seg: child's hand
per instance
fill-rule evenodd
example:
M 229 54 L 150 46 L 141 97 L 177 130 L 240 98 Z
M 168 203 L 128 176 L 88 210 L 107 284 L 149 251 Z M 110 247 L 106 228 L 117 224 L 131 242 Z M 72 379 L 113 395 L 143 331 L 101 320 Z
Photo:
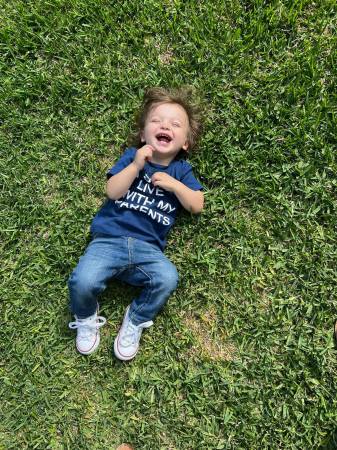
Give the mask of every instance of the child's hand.
M 171 176 L 163 172 L 155 172 L 152 177 L 151 180 L 154 186 L 157 186 L 164 189 L 165 190 L 170 192 L 174 192 L 178 189 L 180 182 Z
M 147 160 L 148 162 L 152 157 L 152 156 L 154 149 L 151 145 L 144 145 L 144 146 L 137 150 L 135 157 L 133 161 L 139 171 L 142 170 Z

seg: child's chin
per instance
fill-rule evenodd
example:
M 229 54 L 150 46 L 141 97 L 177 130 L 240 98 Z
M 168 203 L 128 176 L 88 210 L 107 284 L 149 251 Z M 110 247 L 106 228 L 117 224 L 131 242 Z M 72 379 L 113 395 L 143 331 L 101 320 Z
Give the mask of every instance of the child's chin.
M 176 151 L 177 150 L 173 147 L 169 145 L 159 145 L 161 144 L 154 146 L 155 150 L 163 154 L 171 153 L 175 153 Z
M 168 144 L 164 143 L 165 144 L 160 143 L 156 143 L 154 147 L 160 151 L 165 151 L 170 149 L 172 147 Z

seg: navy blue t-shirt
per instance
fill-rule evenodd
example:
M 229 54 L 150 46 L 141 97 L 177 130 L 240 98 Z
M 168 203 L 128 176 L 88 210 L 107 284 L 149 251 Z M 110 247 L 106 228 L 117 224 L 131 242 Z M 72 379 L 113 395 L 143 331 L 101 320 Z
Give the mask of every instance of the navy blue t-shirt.
M 174 223 L 178 211 L 181 205 L 177 197 L 172 193 L 151 184 L 151 177 L 156 172 L 164 172 L 181 182 L 193 190 L 201 190 L 202 187 L 193 174 L 191 165 L 184 160 L 174 160 L 167 166 L 147 162 L 124 196 L 117 200 L 108 199 L 94 218 L 91 227 L 91 234 L 102 234 L 114 237 L 124 236 L 137 238 L 159 246 L 162 251 L 166 244 L 166 235 Z M 108 178 L 118 173 L 130 164 L 134 159 L 137 148 L 128 148 L 117 162 L 107 174 Z

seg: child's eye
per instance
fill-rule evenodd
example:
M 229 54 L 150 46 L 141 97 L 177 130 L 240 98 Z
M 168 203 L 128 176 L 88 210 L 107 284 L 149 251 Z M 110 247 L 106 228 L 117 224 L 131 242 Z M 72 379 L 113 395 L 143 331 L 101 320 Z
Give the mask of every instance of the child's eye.
M 152 117 L 151 122 L 156 123 L 160 122 L 159 121 L 159 119 L 157 118 L 153 118 Z
M 173 125 L 175 127 L 181 127 L 181 124 L 178 122 L 174 122 Z

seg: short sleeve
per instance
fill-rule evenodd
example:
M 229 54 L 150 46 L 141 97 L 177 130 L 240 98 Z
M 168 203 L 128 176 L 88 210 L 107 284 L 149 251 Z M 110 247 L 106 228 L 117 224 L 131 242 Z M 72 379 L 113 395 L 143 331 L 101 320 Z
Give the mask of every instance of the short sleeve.
M 115 175 L 121 171 L 131 163 L 134 159 L 137 149 L 132 147 L 125 150 L 123 154 L 113 167 L 107 172 L 107 176 L 108 180 L 111 176 Z
M 199 190 L 203 190 L 203 187 L 195 177 L 191 166 L 188 162 L 184 161 L 182 161 L 183 165 L 182 169 L 183 169 L 181 174 L 180 181 L 184 184 L 191 189 L 196 191 Z

